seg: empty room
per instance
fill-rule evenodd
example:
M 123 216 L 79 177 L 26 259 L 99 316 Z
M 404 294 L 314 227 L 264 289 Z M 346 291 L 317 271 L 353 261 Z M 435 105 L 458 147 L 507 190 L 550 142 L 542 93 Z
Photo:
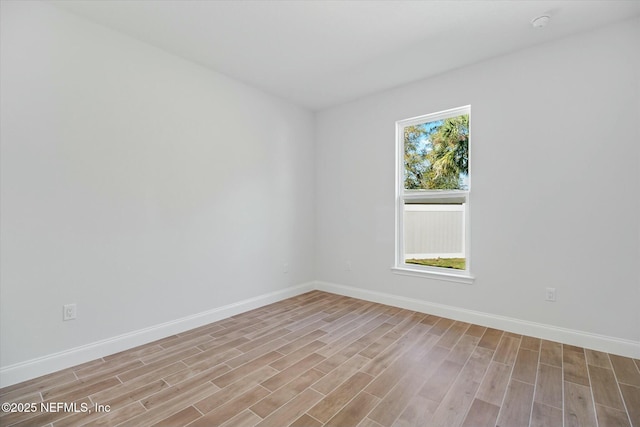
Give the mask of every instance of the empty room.
M 71 426 L 520 427 L 640 427 L 640 1 L 463 1 L 0 0 L 0 426 Z

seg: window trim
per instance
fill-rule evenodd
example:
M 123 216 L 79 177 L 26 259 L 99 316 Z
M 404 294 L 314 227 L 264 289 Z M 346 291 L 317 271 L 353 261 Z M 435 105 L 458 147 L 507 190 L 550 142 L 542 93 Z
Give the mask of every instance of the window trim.
M 475 278 L 471 273 L 470 243 L 471 239 L 470 229 L 469 199 L 471 184 L 471 178 L 469 174 L 469 189 L 465 190 L 405 190 L 404 185 L 405 178 L 404 151 L 404 127 L 416 125 L 435 121 L 466 114 L 470 115 L 471 105 L 461 107 L 455 108 L 402 120 L 396 121 L 396 181 L 395 202 L 396 206 L 395 213 L 396 220 L 395 263 L 391 271 L 397 274 L 430 278 L 467 284 L 472 284 Z M 465 270 L 452 269 L 440 267 L 424 266 L 406 263 L 404 259 L 404 207 L 407 201 L 417 202 L 422 201 L 433 203 L 452 201 L 464 205 Z M 469 150 L 470 154 L 472 148 L 470 143 Z

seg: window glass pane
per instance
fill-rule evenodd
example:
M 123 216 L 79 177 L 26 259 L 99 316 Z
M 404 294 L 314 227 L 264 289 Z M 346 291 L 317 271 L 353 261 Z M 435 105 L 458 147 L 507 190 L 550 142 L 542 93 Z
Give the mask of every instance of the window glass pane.
M 404 188 L 408 190 L 468 190 L 469 154 L 469 114 L 404 127 L 404 155 L 405 177 Z
M 406 263 L 465 270 L 465 255 L 465 212 L 463 204 L 404 204 L 404 257 Z

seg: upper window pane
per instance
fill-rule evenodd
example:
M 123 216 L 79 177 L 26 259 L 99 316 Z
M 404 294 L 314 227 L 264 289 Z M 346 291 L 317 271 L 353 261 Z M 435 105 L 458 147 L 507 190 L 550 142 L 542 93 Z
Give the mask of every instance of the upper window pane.
M 404 164 L 405 170 L 404 189 L 409 190 L 469 190 L 469 115 L 465 114 L 447 118 L 404 127 Z

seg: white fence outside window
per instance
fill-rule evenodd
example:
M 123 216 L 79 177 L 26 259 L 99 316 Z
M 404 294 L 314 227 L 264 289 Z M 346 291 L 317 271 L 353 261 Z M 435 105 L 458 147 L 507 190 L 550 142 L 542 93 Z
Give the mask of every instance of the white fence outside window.
M 452 258 L 464 258 L 466 253 L 465 246 L 465 210 L 464 205 L 458 204 L 405 204 L 404 209 L 404 249 L 405 259 Z

